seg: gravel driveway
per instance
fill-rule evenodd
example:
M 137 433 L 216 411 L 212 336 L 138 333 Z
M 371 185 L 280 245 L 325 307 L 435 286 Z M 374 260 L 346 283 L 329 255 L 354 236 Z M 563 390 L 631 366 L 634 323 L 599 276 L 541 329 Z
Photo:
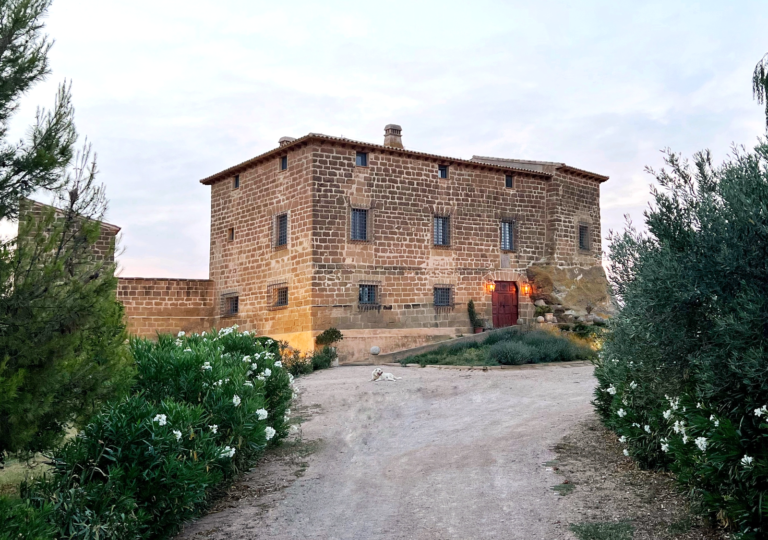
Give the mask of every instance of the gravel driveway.
M 555 457 L 551 447 L 593 411 L 589 401 L 595 384 L 591 366 L 562 364 L 515 370 L 476 371 L 390 367 L 385 369 L 403 378 L 395 382 L 368 382 L 372 367 L 340 367 L 297 379 L 302 417 L 302 443 L 315 449 L 305 457 L 268 459 L 232 490 L 239 494 L 213 513 L 188 526 L 180 538 L 249 539 L 542 539 L 570 538 L 559 521 L 562 498 L 550 489 L 563 480 L 542 465 Z

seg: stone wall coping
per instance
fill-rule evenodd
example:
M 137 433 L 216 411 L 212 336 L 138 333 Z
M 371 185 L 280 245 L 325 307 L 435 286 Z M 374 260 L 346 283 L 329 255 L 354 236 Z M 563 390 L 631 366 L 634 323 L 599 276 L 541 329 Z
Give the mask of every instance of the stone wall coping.
M 426 365 L 425 368 L 476 371 L 507 370 L 535 369 L 543 367 L 556 367 L 567 368 L 582 367 L 592 365 L 590 361 L 569 361 L 565 362 L 556 362 L 531 364 L 513 365 L 487 366 L 467 366 L 445 365 Z M 396 367 L 402 367 L 417 368 L 422 367 L 418 364 L 407 364 L 404 366 L 399 363 L 387 363 L 382 365 Z
M 118 281 L 163 281 L 196 282 L 208 282 L 213 283 L 213 280 L 209 279 L 193 278 L 165 278 L 159 277 L 155 278 L 151 277 L 126 277 L 118 276 Z
M 374 149 L 381 152 L 435 161 L 448 165 L 455 164 L 477 168 L 520 173 L 541 178 L 550 179 L 553 174 L 507 165 L 498 165 L 463 159 L 398 148 L 317 133 L 310 133 L 294 141 L 266 152 L 248 160 L 205 178 L 199 181 L 205 185 L 210 185 L 239 173 L 264 161 L 278 157 L 290 149 L 308 145 L 312 141 L 339 143 L 357 147 Z

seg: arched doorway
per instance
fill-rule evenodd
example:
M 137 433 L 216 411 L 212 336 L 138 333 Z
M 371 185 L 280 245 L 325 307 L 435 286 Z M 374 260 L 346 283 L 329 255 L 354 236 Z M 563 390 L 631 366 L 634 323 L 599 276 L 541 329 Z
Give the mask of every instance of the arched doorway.
M 510 326 L 517 324 L 518 316 L 518 290 L 515 282 L 500 281 L 496 281 L 494 290 L 492 294 L 492 302 L 493 324 L 494 328 L 500 328 Z

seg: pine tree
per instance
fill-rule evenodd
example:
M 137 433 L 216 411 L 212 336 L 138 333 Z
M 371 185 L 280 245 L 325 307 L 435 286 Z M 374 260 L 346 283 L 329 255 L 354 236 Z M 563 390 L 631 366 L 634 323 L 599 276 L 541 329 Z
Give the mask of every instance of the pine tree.
M 9 123 L 24 93 L 49 74 L 48 55 L 52 42 L 43 33 L 42 21 L 52 0 L 0 0 L 0 218 L 19 219 L 18 237 L 0 243 L 0 465 L 8 453 L 48 450 L 60 442 L 68 428 L 83 423 L 99 405 L 121 391 L 129 380 L 130 368 L 121 306 L 115 299 L 116 281 L 112 257 L 96 257 L 93 247 L 101 232 L 101 221 L 107 206 L 103 188 L 95 182 L 96 166 L 87 143 L 76 153 L 77 136 L 69 84 L 61 84 L 52 110 L 39 109 L 26 141 L 8 142 Z M 44 207 L 37 212 L 22 212 L 32 204 L 26 197 L 40 192 L 54 195 L 56 208 Z

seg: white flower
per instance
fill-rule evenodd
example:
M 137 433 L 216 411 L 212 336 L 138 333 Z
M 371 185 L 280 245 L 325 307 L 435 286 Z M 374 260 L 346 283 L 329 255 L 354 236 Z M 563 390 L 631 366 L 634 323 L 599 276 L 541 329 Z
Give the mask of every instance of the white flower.
M 268 345 L 270 345 L 275 342 L 271 339 L 269 339 L 264 342 Z
M 160 426 L 163 426 L 167 424 L 167 418 L 165 414 L 158 414 L 154 417 L 153 422 L 157 422 Z
M 209 426 L 209 427 L 212 432 L 212 433 L 216 434 L 218 430 L 218 425 L 214 424 L 212 425 Z
M 269 440 L 273 438 L 275 436 L 276 432 L 272 427 L 268 426 L 265 429 L 265 431 L 266 439 Z
M 610 394 L 614 396 L 617 392 L 616 388 L 612 385 L 610 385 L 607 389 L 606 391 Z
M 257 415 L 259 420 L 265 420 L 268 416 L 268 411 L 262 408 L 256 411 L 256 415 Z
M 632 426 L 638 428 L 640 428 L 640 425 L 637 423 L 633 423 Z
M 629 451 L 626 449 L 624 449 L 623 452 L 624 455 L 628 457 L 629 455 Z
M 244 386 L 251 387 L 253 387 L 253 383 L 250 381 L 245 381 L 244 384 Z
M 291 410 L 290 409 L 286 409 L 285 414 L 291 414 Z
M 244 335 L 248 335 L 251 333 L 247 330 L 245 331 L 243 331 L 242 334 Z
M 706 451 L 707 445 L 707 439 L 703 437 L 699 437 L 695 439 L 695 443 L 698 448 L 703 452 Z
M 275 357 L 274 353 L 268 352 L 264 352 L 264 357 L 267 359 L 271 359 Z
M 618 439 L 620 443 L 625 444 L 627 440 L 626 436 L 622 436 Z
M 249 377 L 253 374 L 253 371 L 252 370 L 248 370 L 246 373 L 246 376 Z
M 241 401 L 240 397 L 236 395 L 235 395 L 232 400 L 235 407 L 238 407 L 240 405 Z
M 204 336 L 202 337 L 206 336 L 206 332 L 204 330 L 201 334 L 201 336 Z
M 264 375 L 261 374 L 256 377 L 256 379 L 261 381 L 265 381 L 265 379 Z
M 274 363 L 274 367 L 281 368 L 283 367 L 281 361 L 277 361 Z
M 631 389 L 635 389 L 637 386 L 636 382 L 634 381 L 632 381 L 629 386 L 630 386 Z
M 253 370 L 257 370 L 258 368 L 258 367 L 257 363 L 252 363 L 251 365 L 251 369 Z
M 668 401 L 669 401 L 671 409 L 676 411 L 678 409 L 679 405 L 679 398 L 670 398 L 669 396 L 665 396 Z
M 700 402 L 697 403 L 697 408 L 699 409 L 703 409 L 703 404 Z
M 218 381 L 213 383 L 213 386 L 216 386 L 221 387 L 223 383 L 223 381 L 221 380 Z
M 179 331 L 177 335 L 177 337 L 179 337 L 180 338 L 185 336 L 185 332 L 183 331 Z
M 765 406 L 762 407 L 754 410 L 754 415 L 758 417 L 762 417 L 764 415 L 768 414 L 768 408 Z
M 682 438 L 683 443 L 686 444 L 687 444 L 688 440 L 688 436 L 684 434 Z
M 191 352 L 193 351 L 189 348 L 187 348 L 183 350 L 185 351 L 183 352 Z
M 668 443 L 662 443 L 661 446 L 662 451 L 666 453 L 669 451 L 669 447 Z
M 718 427 L 719 425 L 719 420 L 713 415 L 710 416 L 710 421 L 712 421 L 715 427 Z
M 685 434 L 685 425 L 684 421 L 675 421 L 675 422 L 673 426 L 673 430 L 677 433 L 681 433 Z
M 205 371 L 207 370 L 208 371 L 212 370 L 212 366 L 211 366 L 210 362 L 205 362 L 202 367 L 201 369 Z
M 242 361 L 245 362 L 249 362 L 251 361 L 251 357 L 246 355 L 246 356 L 243 357 Z
M 647 433 L 651 433 L 651 429 L 649 425 L 645 425 L 644 428 L 644 429 Z
M 294 376 L 293 375 L 289 373 L 288 375 L 289 377 L 289 384 L 293 384 L 294 380 Z
M 750 467 L 753 463 L 753 458 L 747 455 L 744 455 L 741 460 L 740 463 L 745 467 Z
M 672 414 L 672 410 L 667 410 L 663 413 L 663 417 L 667 420 L 668 420 L 671 418 Z
M 184 344 L 183 343 L 181 339 L 177 339 L 175 342 L 175 345 L 179 347 L 180 347 Z
M 173 430 L 173 434 L 174 434 L 177 440 L 177 441 L 181 439 L 182 435 L 182 433 L 181 432 L 177 430 Z
M 290 420 L 290 416 L 287 414 L 285 414 L 284 417 L 284 422 L 286 422 L 286 423 Z
M 622 418 L 626 415 L 626 413 L 623 408 L 617 411 L 617 415 Z
M 220 455 L 220 457 L 224 457 L 231 458 L 233 457 L 235 453 L 235 449 L 230 447 L 231 446 L 225 446 Z
M 266 368 L 263 373 L 264 376 L 266 377 L 270 377 L 272 373 L 270 369 L 268 368 Z

